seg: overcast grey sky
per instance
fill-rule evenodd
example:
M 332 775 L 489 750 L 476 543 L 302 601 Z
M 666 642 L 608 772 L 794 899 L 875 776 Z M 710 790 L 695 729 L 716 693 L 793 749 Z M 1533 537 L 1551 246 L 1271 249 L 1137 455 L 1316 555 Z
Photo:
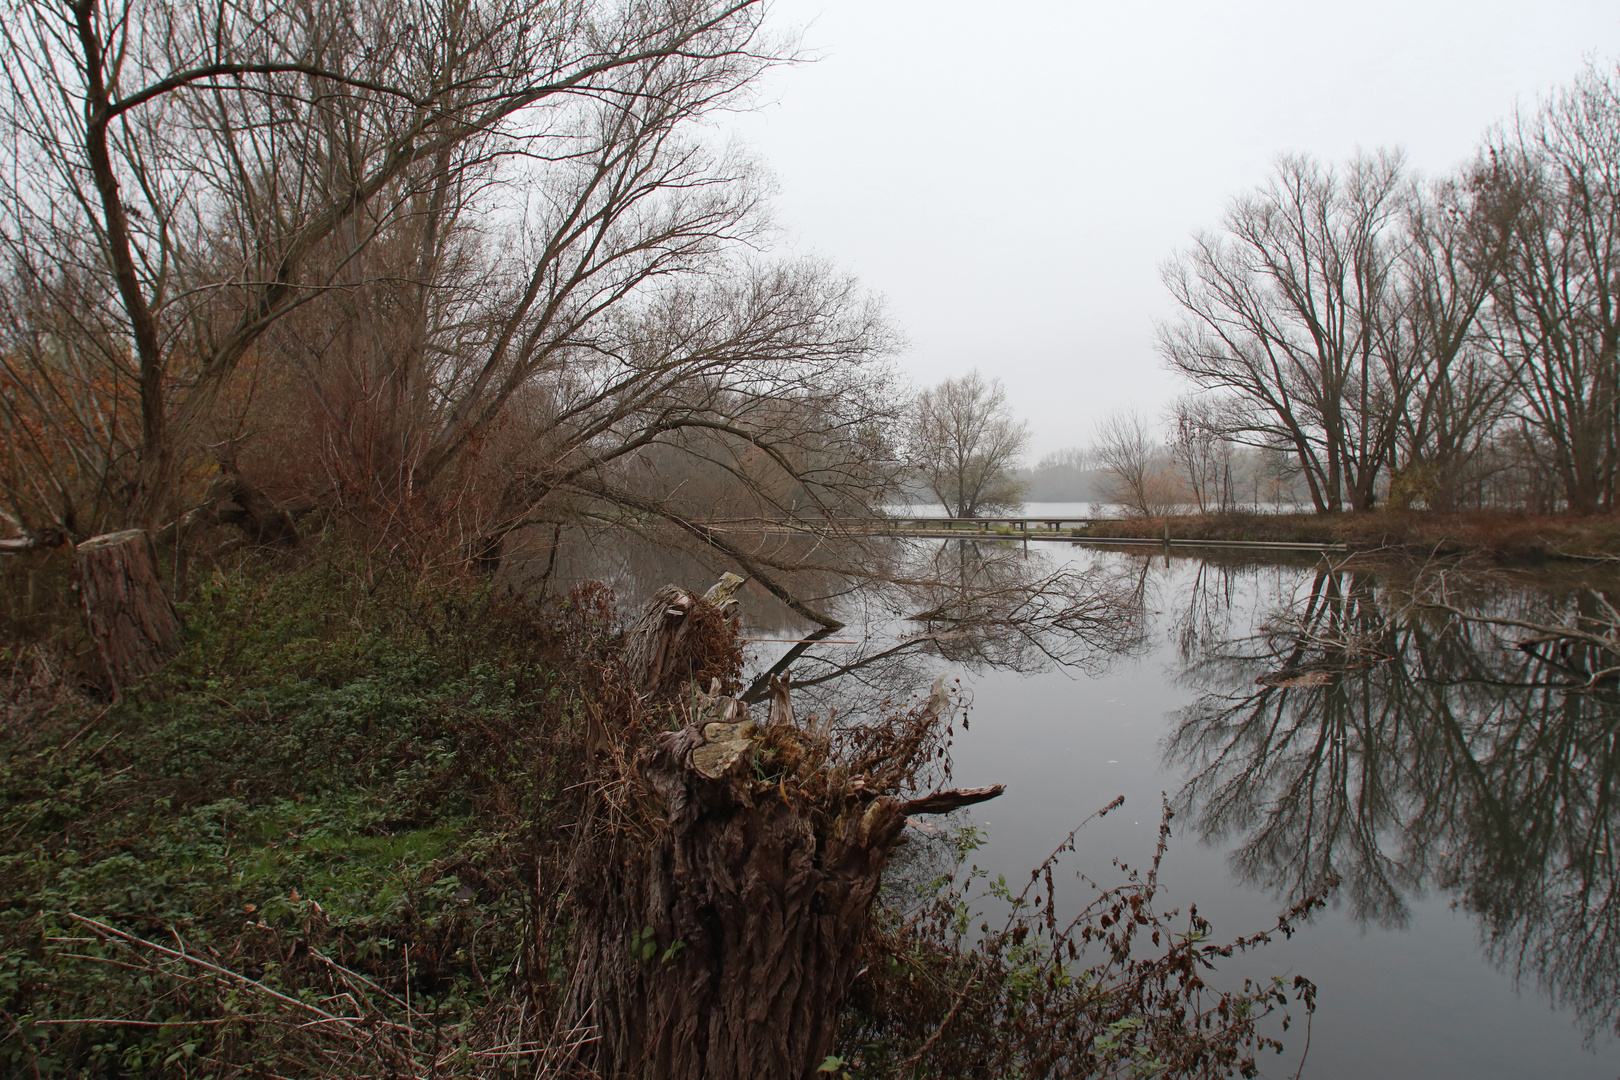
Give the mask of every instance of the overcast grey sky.
M 804 28 L 804 44 L 820 61 L 777 71 L 766 87 L 764 107 L 734 119 L 737 132 L 765 161 L 778 180 L 777 216 L 793 248 L 825 255 L 883 295 L 910 343 L 900 365 L 919 384 L 977 368 L 1005 380 L 1012 405 L 1036 429 L 1032 456 L 1090 440 L 1094 422 L 1113 408 L 1135 405 L 1154 417 L 1179 388 L 1153 352 L 1153 320 L 1171 314 L 1157 268 L 1196 228 L 1216 226 L 1228 197 L 1263 180 L 1278 153 L 1299 150 L 1336 161 L 1360 147 L 1400 146 L 1424 173 L 1443 173 L 1470 156 L 1483 130 L 1575 76 L 1588 57 L 1606 65 L 1620 58 L 1620 4 L 1563 0 L 1363 0 L 1353 3 L 1247 0 L 1097 3 L 1092 0 L 776 0 L 775 25 Z

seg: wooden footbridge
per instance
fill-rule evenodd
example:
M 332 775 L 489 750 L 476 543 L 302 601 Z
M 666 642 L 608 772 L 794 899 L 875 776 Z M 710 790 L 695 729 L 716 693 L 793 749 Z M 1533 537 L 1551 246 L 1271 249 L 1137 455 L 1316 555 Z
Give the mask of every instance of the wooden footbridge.
M 927 538 L 978 539 L 1027 542 L 1031 540 L 1119 546 L 1158 546 L 1315 551 L 1343 551 L 1343 543 L 1323 543 L 1183 538 L 1174 536 L 1168 519 L 1164 523 L 1164 534 L 1128 537 L 1087 535 L 1090 527 L 1103 522 L 1117 523 L 1118 519 L 1089 516 L 980 516 L 968 517 L 897 515 L 883 518 L 847 519 L 835 522 L 846 533 Z
M 926 517 L 896 516 L 884 520 L 893 526 L 894 531 L 939 531 L 943 535 L 959 535 L 970 532 L 987 533 L 1005 528 L 1023 535 L 1044 530 L 1056 534 L 1066 527 L 1085 528 L 1105 519 L 1097 517 L 1055 517 L 1049 516 L 1027 517 Z

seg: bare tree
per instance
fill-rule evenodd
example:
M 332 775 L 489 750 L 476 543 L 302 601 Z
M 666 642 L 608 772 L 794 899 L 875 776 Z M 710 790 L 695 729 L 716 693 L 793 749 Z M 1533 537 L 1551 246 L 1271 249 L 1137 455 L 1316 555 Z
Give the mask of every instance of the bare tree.
M 986 382 L 976 370 L 960 378 L 946 380 L 919 393 L 909 439 L 912 472 L 952 516 L 961 518 L 1023 505 L 1023 485 L 1012 473 L 1031 436 L 1027 422 L 1015 420 L 1007 407 L 1004 390 L 998 378 Z
M 1160 349 L 1167 362 L 1204 390 L 1231 394 L 1247 414 L 1236 433 L 1258 446 L 1285 448 L 1296 456 L 1319 512 L 1369 508 L 1375 500 L 1379 475 L 1393 454 L 1401 415 L 1414 381 L 1412 351 L 1389 349 L 1385 333 L 1397 304 L 1395 269 L 1401 243 L 1402 163 L 1398 153 L 1356 156 L 1341 172 L 1302 157 L 1282 157 L 1271 182 L 1232 203 L 1220 233 L 1196 235 L 1192 248 L 1165 265 L 1163 278 L 1185 313 L 1179 322 L 1160 326 Z
M 1232 444 L 1225 436 L 1225 411 L 1218 402 L 1194 395 L 1184 395 L 1173 402 L 1169 412 L 1172 433 L 1169 451 L 1197 505 L 1199 513 L 1233 510 L 1236 504 L 1234 481 Z
M 1499 216 L 1515 215 L 1514 240 L 1494 294 L 1493 328 L 1519 394 L 1520 421 L 1535 434 L 1522 445 L 1546 453 L 1542 465 L 1560 481 L 1568 507 L 1582 514 L 1614 507 L 1620 468 L 1620 299 L 1614 288 L 1620 264 L 1620 74 L 1590 68 L 1571 87 L 1493 139 L 1489 145 L 1488 191 Z
M 891 336 L 879 309 L 853 282 L 816 264 L 790 264 L 669 285 L 642 307 L 608 320 L 596 348 L 569 353 L 569 362 L 529 386 L 534 398 L 521 420 L 534 439 L 501 461 L 502 484 L 471 540 L 486 566 L 499 560 L 503 538 L 526 525 L 573 519 L 582 513 L 624 522 L 657 519 L 719 552 L 802 615 L 827 625 L 834 621 L 799 602 L 777 572 L 799 568 L 802 554 L 771 555 L 767 544 L 729 539 L 730 534 L 786 525 L 832 539 L 842 519 L 868 513 L 893 490 L 896 404 L 884 358 Z
M 1397 317 L 1385 328 L 1385 349 L 1411 351 L 1406 365 L 1414 374 L 1414 387 L 1397 419 L 1400 432 L 1391 462 L 1390 502 L 1403 507 L 1420 501 L 1435 509 L 1455 508 L 1466 485 L 1478 482 L 1483 454 L 1503 417 L 1513 385 L 1496 349 L 1492 349 L 1480 319 L 1499 280 L 1514 228 L 1513 214 L 1482 195 L 1490 181 L 1488 166 L 1481 164 L 1468 177 L 1414 185 L 1406 202 L 1403 246 L 1400 265 L 1401 297 Z
M 1145 418 L 1132 411 L 1113 413 L 1101 422 L 1090 457 L 1112 478 L 1111 496 L 1131 513 L 1143 517 L 1156 517 L 1168 513 L 1179 500 L 1174 477 L 1170 475 L 1162 449 Z
M 201 469 L 203 433 L 235 392 L 237 373 L 273 356 L 264 336 L 279 321 L 337 288 L 351 288 L 356 269 L 373 246 L 415 231 L 419 291 L 434 292 L 433 261 L 443 256 L 442 210 L 480 170 L 519 160 L 574 169 L 633 204 L 646 175 L 614 170 L 621 157 L 649 161 L 645 140 L 668 130 L 644 115 L 685 114 L 740 88 L 772 57 L 758 39 L 760 4 L 749 0 L 607 7 L 585 0 L 538 7 L 509 0 L 470 3 L 400 0 L 355 6 L 312 2 L 278 6 L 243 0 L 193 10 L 149 0 L 27 0 L 5 22 L 6 75 L 0 83 L 0 123 L 4 128 L 4 310 L 7 441 L 16 448 L 6 486 L 17 517 L 52 520 L 78 534 L 116 523 L 151 526 L 178 509 L 182 480 Z M 485 359 L 452 378 L 492 392 L 451 411 L 449 449 L 478 437 L 490 397 L 522 384 L 522 366 L 506 361 L 512 344 L 529 347 L 529 308 L 518 302 L 488 341 Z M 575 271 L 576 261 L 539 259 L 532 292 Z M 703 189 L 704 179 L 652 154 L 676 185 Z M 431 398 L 434 375 L 406 365 L 402 376 Z M 574 240 L 602 230 L 583 214 L 573 223 Z M 599 308 L 615 296 L 606 285 L 592 293 Z M 653 240 L 658 253 L 687 248 Z

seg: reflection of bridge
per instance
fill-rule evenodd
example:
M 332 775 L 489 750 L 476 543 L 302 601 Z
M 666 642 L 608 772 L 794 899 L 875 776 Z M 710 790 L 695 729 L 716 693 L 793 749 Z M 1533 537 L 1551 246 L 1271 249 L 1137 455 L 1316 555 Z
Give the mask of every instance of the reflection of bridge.
M 1266 547 L 1283 551 L 1345 551 L 1345 544 L 1305 544 L 1288 541 L 1222 541 L 1218 539 L 1185 539 L 1170 535 L 1170 521 L 1166 520 L 1164 536 L 1087 536 L 1085 530 L 1101 521 L 1118 521 L 1118 518 L 1060 518 L 1044 515 L 1033 518 L 1005 518 L 897 517 L 864 523 L 874 531 L 898 536 L 965 536 L 1003 536 L 1010 539 L 1063 539 L 1091 544 L 1167 544 L 1174 547 Z
M 1343 542 L 1329 543 L 1177 538 L 1172 535 L 1168 519 L 1164 524 L 1164 534 L 1127 537 L 1088 535 L 1089 527 L 1102 522 L 1118 522 L 1113 518 L 1058 516 L 983 516 L 967 517 L 899 515 L 885 518 L 827 519 L 822 523 L 846 534 L 885 535 L 925 538 L 974 538 L 1021 540 L 1059 540 L 1091 544 L 1192 546 L 1196 547 L 1314 551 L 1342 551 L 1347 548 Z M 764 532 L 802 531 L 792 527 L 766 524 Z
M 960 518 L 945 516 L 941 517 L 895 517 L 886 520 L 897 530 L 911 531 L 933 529 L 955 533 L 966 531 L 989 532 L 992 526 L 1005 526 L 1022 534 L 1029 534 L 1032 525 L 1057 533 L 1066 525 L 1088 527 L 1103 519 L 1095 517 L 974 517 Z M 963 530 L 957 526 L 967 526 Z

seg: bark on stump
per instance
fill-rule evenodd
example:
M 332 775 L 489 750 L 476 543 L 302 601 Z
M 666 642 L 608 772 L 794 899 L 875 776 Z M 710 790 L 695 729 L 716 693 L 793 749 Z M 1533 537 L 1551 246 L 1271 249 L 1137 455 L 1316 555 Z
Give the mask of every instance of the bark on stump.
M 908 801 L 869 787 L 869 776 L 851 775 L 831 759 L 828 738 L 813 724 L 793 725 L 786 681 L 772 686 L 771 724 L 756 724 L 745 703 L 716 691 L 698 696 L 681 729 L 659 733 L 636 757 L 634 770 L 607 761 L 585 816 L 571 877 L 575 914 L 569 1012 L 573 1023 L 597 1035 L 577 1051 L 587 1072 L 612 1080 L 755 1080 L 759 1078 L 810 1078 L 834 1047 L 838 1014 L 860 965 L 881 870 L 911 813 L 947 811 L 995 796 L 1001 787 L 942 792 Z M 675 594 L 661 589 L 641 630 L 654 640 L 626 643 L 636 674 L 681 669 Z
M 179 651 L 181 634 L 180 623 L 159 579 L 156 552 L 149 535 L 140 529 L 97 536 L 78 544 L 75 550 L 77 579 L 91 637 L 101 658 L 113 698 L 120 698 L 124 688 L 159 668 Z

